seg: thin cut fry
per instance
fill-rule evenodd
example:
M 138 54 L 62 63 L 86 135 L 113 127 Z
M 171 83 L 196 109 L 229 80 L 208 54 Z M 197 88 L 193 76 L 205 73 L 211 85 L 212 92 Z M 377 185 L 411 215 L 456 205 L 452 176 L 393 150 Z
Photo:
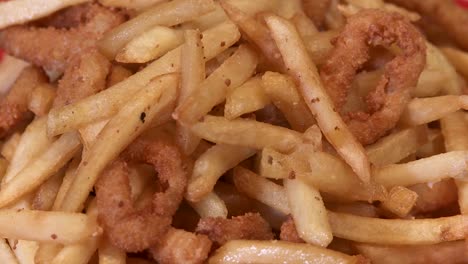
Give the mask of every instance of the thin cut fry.
M 178 106 L 189 97 L 191 93 L 195 91 L 205 78 L 205 62 L 203 58 L 203 49 L 201 39 L 200 40 L 201 35 L 198 30 L 187 30 L 185 33 L 185 43 L 182 48 L 181 54 L 181 82 L 178 102 Z M 176 141 L 186 155 L 190 154 L 196 149 L 201 139 L 192 133 L 189 128 L 185 127 L 178 121 L 176 129 Z
M 334 46 L 330 42 L 337 36 L 339 32 L 334 30 L 330 30 L 328 31 L 323 31 L 318 33 L 311 36 L 304 37 L 304 43 L 308 53 L 312 60 L 314 64 L 318 65 L 322 65 L 328 57 L 328 56 Z
M 55 89 L 51 84 L 43 83 L 45 84 L 40 84 L 34 88 L 29 98 L 28 109 L 32 112 L 37 116 L 42 116 L 47 114 L 52 106 L 53 102 L 55 98 Z
M 74 103 L 58 109 L 52 109 L 48 116 L 48 134 L 52 136 L 76 129 L 92 122 L 102 120 L 115 114 L 135 93 L 141 89 L 157 76 L 168 73 L 180 71 L 181 63 L 181 49 L 180 47 L 171 51 L 142 70 L 123 81 L 101 92 Z M 213 28 L 203 32 L 202 44 L 204 48 L 204 55 L 205 61 L 212 59 L 238 41 L 240 34 L 235 25 L 231 23 L 223 23 Z M 225 46 L 220 44 L 225 42 Z
M 333 237 L 329 223 L 328 224 L 327 212 L 322 199 L 318 190 L 311 186 L 306 184 L 300 179 L 284 179 L 284 186 L 288 199 L 292 217 L 299 237 L 308 243 L 318 246 L 325 247 L 332 241 Z
M 244 160 L 255 154 L 253 149 L 243 147 L 226 145 L 215 145 L 202 154 L 196 161 L 187 188 L 186 198 L 190 201 L 195 202 L 199 201 L 204 197 L 210 193 L 218 180 L 225 172 L 234 167 Z
M 126 252 L 114 246 L 108 239 L 104 238 L 102 238 L 98 248 L 99 258 L 99 263 L 102 264 L 125 264 L 126 262 Z
M 3 239 L 0 239 L 0 258 L 3 262 L 8 263 L 15 264 L 19 264 L 18 260 L 12 251 L 10 247 L 7 242 Z
M 122 7 L 130 9 L 143 10 L 146 8 L 165 2 L 167 2 L 167 0 L 134 0 L 130 1 L 126 0 L 99 0 L 98 2 L 103 5 L 105 6 L 114 7 Z
M 45 1 L 38 5 L 37 0 L 16 0 L 14 1 L 10 1 L 4 2 L 0 4 L 0 29 L 13 25 L 20 24 L 34 20 L 51 14 L 61 9 L 74 5 L 90 1 L 88 0 L 51 0 Z
M 114 58 L 117 53 L 130 41 L 151 28 L 156 25 L 163 26 L 173 26 L 187 21 L 214 10 L 215 6 L 212 0 L 175 0 L 154 7 L 149 9 L 143 13 L 107 32 L 98 44 L 102 53 L 110 59 Z
M 390 219 L 384 219 L 364 217 L 347 214 L 333 212 L 329 211 L 328 214 L 334 236 L 358 242 L 369 243 L 393 245 L 414 245 L 433 244 L 464 239 L 468 228 L 468 216 L 459 215 L 448 217 L 429 219 L 416 219 L 412 220 Z
M 0 208 L 16 200 L 22 196 L 32 191 L 45 181 L 67 163 L 75 154 L 80 149 L 81 145 L 77 132 L 71 132 L 63 135 L 56 141 L 42 154 L 29 165 L 19 172 L 14 178 L 2 185 L 2 189 L 0 191 Z
M 224 116 L 228 119 L 233 119 L 239 117 L 244 114 L 254 112 L 263 108 L 270 103 L 269 97 L 265 93 L 260 77 L 254 77 L 235 89 L 228 95 L 226 99 L 226 103 L 224 109 Z
M 61 207 L 61 205 L 65 196 L 69 189 L 76 175 L 76 169 L 78 168 L 80 161 L 80 159 L 75 157 L 70 163 L 66 171 L 59 189 L 55 198 L 54 205 L 53 203 L 52 210 L 54 211 L 58 211 Z
M 84 241 L 100 234 L 102 230 L 97 224 L 97 220 L 83 214 L 75 213 L 51 212 L 27 210 L 3 209 L 0 212 L 0 233 L 2 237 L 14 239 L 18 239 L 67 244 L 71 244 Z
M 116 61 L 126 63 L 144 63 L 160 57 L 171 50 L 182 44 L 184 39 L 182 30 L 169 28 L 169 27 L 156 26 L 151 29 L 132 39 L 122 48 L 116 56 Z
M 241 45 L 234 54 L 230 57 L 204 81 L 190 95 L 180 106 L 178 106 L 173 116 L 177 120 L 185 124 L 192 124 L 196 122 L 210 111 L 215 106 L 224 101 L 228 93 L 246 81 L 254 72 L 257 65 L 257 56 L 253 50 L 245 45 Z
M 207 115 L 203 119 L 203 121 L 197 123 L 191 127 L 192 131 L 197 135 L 209 141 L 221 144 L 228 144 L 260 149 L 267 147 L 270 147 L 282 152 L 288 152 L 301 142 L 301 134 L 293 130 L 260 122 L 254 120 L 244 119 L 227 120 L 226 118 Z
M 218 249 L 212 257 L 207 262 L 211 264 L 232 263 L 253 263 L 260 264 L 281 263 L 300 264 L 305 262 L 312 264 L 360 263 L 359 257 L 351 256 L 335 251 L 302 243 L 294 243 L 282 241 L 263 241 L 241 240 L 231 240 Z
M 223 200 L 220 199 L 214 192 L 210 192 L 210 193 L 202 198 L 199 202 L 191 203 L 191 205 L 200 216 L 201 218 L 210 217 L 218 217 L 227 218 L 228 212 L 228 210 Z
M 63 178 L 65 173 L 65 169 L 62 169 L 43 183 L 38 189 L 34 195 L 31 206 L 33 210 L 38 210 L 47 211 L 51 210 L 58 192 L 62 183 Z
M 465 52 L 455 48 L 451 47 L 442 47 L 440 49 L 450 62 L 456 69 L 459 73 L 460 73 L 466 78 L 468 78 L 468 54 Z
M 266 16 L 266 22 L 285 61 L 286 66 L 289 68 L 288 72 L 296 81 L 299 85 L 300 90 L 309 108 L 315 116 L 318 124 L 325 136 L 343 158 L 353 169 L 362 181 L 368 183 L 370 180 L 370 164 L 364 149 L 362 146 L 351 133 L 342 119 L 334 109 L 333 105 L 320 80 L 316 67 L 309 58 L 301 39 L 294 27 L 288 21 L 276 16 Z
M 0 179 L 2 179 L 5 175 L 8 165 L 9 167 L 9 162 L 5 159 L 4 158 L 0 158 Z
M 1 149 L 0 154 L 1 155 L 7 159 L 9 161 L 11 161 L 21 138 L 21 136 L 19 133 L 15 133 L 9 137 L 3 145 L 1 145 Z
M 0 94 L 6 94 L 12 86 L 18 77 L 21 73 L 29 64 L 29 63 L 14 57 L 4 54 L 2 61 L 0 65 Z
M 140 91 L 112 118 L 99 135 L 91 149 L 86 154 L 77 170 L 75 178 L 67 194 L 64 198 L 61 209 L 64 211 L 74 212 L 79 210 L 83 205 L 87 197 L 99 175 L 108 163 L 119 155 L 120 152 L 124 149 L 137 137 L 149 127 L 165 120 L 165 112 L 173 109 L 176 97 L 176 88 L 178 84 L 178 76 L 175 74 L 167 74 L 156 78 Z

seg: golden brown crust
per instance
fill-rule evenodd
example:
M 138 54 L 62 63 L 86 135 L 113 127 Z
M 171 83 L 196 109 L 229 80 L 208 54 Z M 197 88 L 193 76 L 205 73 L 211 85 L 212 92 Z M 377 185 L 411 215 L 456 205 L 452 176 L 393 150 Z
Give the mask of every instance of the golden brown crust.
M 274 238 L 270 225 L 257 213 L 248 213 L 242 216 L 232 217 L 231 219 L 227 219 L 219 217 L 213 218 L 214 217 L 202 218 L 199 222 L 196 231 L 198 233 L 207 235 L 212 241 L 220 245 L 225 243 L 230 240 L 239 239 L 264 240 L 270 240 Z

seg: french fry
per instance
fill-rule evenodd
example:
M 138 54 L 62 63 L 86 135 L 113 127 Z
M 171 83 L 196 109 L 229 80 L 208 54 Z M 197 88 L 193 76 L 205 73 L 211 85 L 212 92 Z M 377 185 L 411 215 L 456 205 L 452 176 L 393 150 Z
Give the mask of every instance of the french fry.
M 12 25 L 20 24 L 35 20 L 46 16 L 66 7 L 87 2 L 90 0 L 50 0 L 38 5 L 35 0 L 14 0 L 16 1 L 11 1 L 0 3 L 0 29 L 2 29 Z
M 0 239 L 0 258 L 3 262 L 8 263 L 15 264 L 19 264 L 18 260 L 12 251 L 10 247 L 7 242 L 3 239 Z
M 103 6 L 116 7 L 122 7 L 130 9 L 143 10 L 149 7 L 162 3 L 167 2 L 167 0 L 135 0 L 131 1 L 123 0 L 99 0 L 99 3 L 103 5 Z
M 63 246 L 59 244 L 53 243 L 41 243 L 41 244 L 37 250 L 35 255 L 33 255 L 33 261 L 32 263 L 42 264 L 46 264 L 51 263 L 57 254 L 62 250 Z
M 113 115 L 138 91 L 147 84 L 155 77 L 164 74 L 180 71 L 181 53 L 181 48 L 177 48 L 150 64 L 144 69 L 135 74 L 123 81 L 99 93 L 74 103 L 58 109 L 52 109 L 48 116 L 48 135 L 53 136 L 82 127 L 87 124 L 107 118 Z M 240 34 L 235 25 L 231 23 L 223 23 L 213 28 L 203 32 L 202 44 L 204 48 L 204 55 L 205 61 L 212 59 L 238 41 Z M 225 46 L 220 44 L 224 42 Z
M 296 179 L 285 179 L 283 182 L 285 191 L 287 196 L 292 217 L 299 236 L 301 238 L 308 243 L 318 246 L 325 247 L 332 241 L 333 237 L 329 223 L 328 224 L 327 212 L 322 199 L 318 190 L 302 181 L 302 180 L 298 178 Z
M 228 210 L 223 200 L 220 199 L 214 192 L 210 192 L 210 193 L 202 198 L 199 202 L 191 203 L 190 204 L 200 216 L 201 218 L 210 217 L 218 217 L 227 218 L 228 212 Z
M 1 147 L 0 154 L 4 157 L 9 161 L 11 161 L 18 145 L 21 138 L 21 134 L 17 133 L 15 133 L 11 135 Z
M 111 69 L 107 78 L 106 88 L 107 87 L 109 87 L 113 86 L 118 83 L 123 81 L 128 78 L 132 75 L 132 74 L 133 73 L 124 67 L 119 65 L 112 65 Z
M 305 39 L 311 37 L 319 32 L 317 28 L 311 19 L 302 11 L 297 11 L 291 19 L 293 23 L 297 29 L 302 38 Z
M 43 183 L 38 189 L 34 195 L 31 206 L 33 210 L 48 211 L 52 209 L 56 196 L 60 188 L 65 172 L 66 171 L 62 169 Z
M 396 164 L 375 168 L 373 175 L 375 181 L 387 187 L 400 186 L 408 186 L 420 183 L 436 182 L 440 180 L 452 177 L 453 178 L 466 178 L 466 164 L 468 156 L 468 152 L 464 151 L 453 151 L 402 164 Z
M 441 47 L 440 49 L 450 62 L 456 69 L 456 70 L 460 73 L 466 78 L 468 78 L 468 55 L 467 53 L 456 48 L 450 47 Z
M 454 242 L 448 242 L 431 245 L 413 246 L 395 246 L 377 245 L 358 243 L 354 245 L 357 250 L 375 264 L 396 264 L 403 263 L 424 264 L 428 262 L 428 260 L 433 264 L 442 264 L 448 261 L 455 263 L 463 263 L 468 261 L 468 256 L 466 253 L 466 249 L 463 241 L 456 241 Z
M 311 36 L 307 36 L 303 38 L 306 49 L 312 61 L 317 65 L 322 65 L 327 58 L 333 47 L 331 41 L 337 36 L 339 32 L 334 30 L 327 31 L 319 32 Z
M 337 0 L 331 0 L 329 6 L 328 10 L 325 16 L 325 23 L 328 28 L 335 29 L 339 29 L 343 27 L 346 22 L 345 17 L 343 16 L 338 8 L 339 1 Z
M 210 193 L 218 180 L 225 172 L 234 167 L 244 160 L 255 154 L 255 150 L 244 147 L 225 145 L 215 145 L 202 154 L 195 162 L 193 170 L 187 188 L 186 199 L 192 202 L 197 202 Z
M 406 217 L 415 204 L 418 197 L 417 193 L 407 188 L 400 186 L 396 186 L 391 188 L 389 192 L 388 199 L 382 202 L 381 205 L 382 208 L 391 212 L 395 214 L 400 217 Z
M 245 82 L 243 85 L 236 88 L 227 96 L 226 101 L 224 108 L 224 115 L 227 119 L 231 120 L 235 118 L 239 117 L 244 114 L 254 112 L 263 108 L 270 103 L 270 101 L 263 88 L 261 79 L 259 77 L 255 77 Z
M 184 39 L 182 30 L 159 26 L 154 26 L 154 27 L 129 41 L 117 54 L 115 60 L 124 63 L 144 63 L 158 58 L 181 44 Z
M 253 120 L 243 119 L 228 120 L 223 117 L 217 117 L 208 115 L 204 117 L 202 122 L 197 123 L 190 128 L 196 135 L 209 141 L 221 144 L 228 144 L 242 146 L 257 149 L 261 149 L 266 147 L 270 147 L 282 152 L 288 152 L 301 142 L 301 136 L 298 132 L 285 128 Z
M 7 169 L 9 165 L 9 163 L 6 159 L 2 158 L 0 158 L 0 180 L 4 177 Z
M 79 132 L 82 144 L 83 144 L 84 152 L 87 152 L 91 148 L 99 134 L 107 124 L 109 122 L 109 118 L 104 120 L 95 122 L 84 127 L 79 129 L 78 132 Z
M 284 115 L 293 129 L 302 132 L 304 131 L 315 123 L 315 121 L 311 113 L 297 89 L 294 83 L 290 78 L 278 73 L 270 72 L 266 72 L 262 77 L 262 84 L 266 93 L 270 98 L 272 102 Z
M 56 211 L 60 210 L 62 202 L 72 183 L 73 182 L 76 175 L 76 171 L 80 163 L 81 159 L 76 157 L 70 162 L 68 166 L 59 189 L 55 198 L 54 204 L 53 205 L 51 210 Z
M 292 0 L 290 1 L 279 1 L 278 6 L 276 10 L 276 12 L 278 15 L 287 19 L 292 19 L 294 15 L 300 12 L 303 12 L 302 1 L 300 0 Z
M 288 72 L 296 81 L 299 85 L 300 91 L 309 108 L 314 115 L 320 128 L 326 137 L 345 161 L 349 164 L 363 182 L 368 183 L 370 180 L 370 165 L 364 149 L 362 146 L 351 133 L 342 119 L 337 112 L 333 110 L 333 105 L 320 80 L 316 67 L 309 58 L 303 43 L 293 25 L 281 18 L 276 16 L 268 16 L 265 18 L 267 24 L 288 68 Z
M 98 247 L 99 259 L 99 263 L 102 264 L 126 264 L 126 252 L 116 247 L 106 238 L 102 238 L 100 242 Z
M 223 102 L 230 91 L 244 83 L 254 72 L 257 65 L 257 56 L 253 50 L 245 45 L 241 45 L 233 55 L 229 58 L 204 81 L 190 95 L 182 104 L 178 106 L 173 116 L 179 122 L 189 125 L 196 122 L 205 115 L 216 105 Z
M 43 242 L 47 242 L 65 244 L 71 244 L 84 241 L 93 237 L 99 236 L 102 230 L 97 224 L 97 220 L 83 214 L 75 213 L 51 212 L 27 210 L 3 209 L 0 212 L 0 233 L 2 237 L 14 239 L 31 240 Z
M 24 195 L 32 191 L 60 169 L 78 152 L 81 146 L 77 133 L 71 132 L 63 135 L 56 141 L 43 153 L 39 156 L 28 166 L 22 170 L 13 178 L 2 185 L 2 189 L 0 191 L 0 208 L 18 199 Z
M 378 166 L 393 164 L 398 162 L 410 155 L 417 152 L 419 148 L 429 141 L 427 128 L 424 126 L 418 126 L 405 129 L 391 134 L 380 139 L 375 143 L 366 147 L 366 151 L 370 161 L 373 165 Z
M 92 147 L 83 158 L 77 170 L 75 178 L 64 198 L 61 208 L 64 211 L 72 212 L 77 211 L 82 207 L 88 195 L 99 175 L 108 163 L 115 158 L 137 137 L 149 127 L 165 120 L 165 113 L 168 109 L 172 110 L 175 104 L 178 81 L 178 74 L 167 74 L 156 78 L 134 96 L 107 124 L 101 132 Z
M 351 256 L 335 251 L 302 243 L 294 243 L 282 241 L 263 241 L 241 240 L 231 240 L 218 249 L 208 261 L 209 264 L 224 263 L 254 263 L 258 264 L 263 263 L 281 263 L 300 264 L 307 260 L 308 263 L 316 264 L 321 263 L 360 263 L 359 257 Z
M 6 94 L 12 86 L 25 67 L 29 66 L 29 63 L 14 57 L 4 54 L 2 61 L 0 65 L 0 94 Z
M 75 264 L 84 264 L 88 263 L 94 253 L 97 249 L 100 236 L 93 236 L 93 237 L 80 243 L 77 243 L 65 246 L 55 257 L 51 263 L 54 264 L 68 263 Z M 89 218 L 97 222 L 98 212 L 97 204 L 96 203 L 96 198 L 89 203 L 86 214 Z
M 384 219 L 364 217 L 328 211 L 329 220 L 333 231 L 334 236 L 358 242 L 369 243 L 393 245 L 416 245 L 433 244 L 450 241 L 460 240 L 465 238 L 468 225 L 468 216 L 459 215 L 447 217 L 428 219 L 403 220 L 399 219 Z
M 55 96 L 55 89 L 51 84 L 44 83 L 39 85 L 35 87 L 30 96 L 28 104 L 28 109 L 32 112 L 37 116 L 41 116 L 46 115 L 49 111 L 53 103 Z
M 98 44 L 101 52 L 110 59 L 113 59 L 120 50 L 131 40 L 148 30 L 157 25 L 162 26 L 173 26 L 190 20 L 214 10 L 215 6 L 212 0 L 174 0 L 176 1 L 167 2 L 149 9 L 128 21 L 116 27 L 105 34 Z
M 468 110 L 468 96 L 464 95 L 459 96 L 451 95 L 447 95 L 445 96 L 434 97 L 428 98 L 416 98 L 411 101 L 402 115 L 400 119 L 400 123 L 407 126 L 415 126 L 428 123 L 439 119 L 449 114 L 457 111 L 461 109 Z
M 190 96 L 191 93 L 195 91 L 205 78 L 205 62 L 203 58 L 203 51 L 199 30 L 187 30 L 185 33 L 185 43 L 182 48 L 181 57 L 182 60 L 181 65 L 181 81 L 178 105 L 179 105 Z M 192 133 L 189 128 L 185 127 L 180 123 L 177 123 L 176 132 L 177 136 L 176 141 L 184 153 L 188 155 L 195 151 L 201 139 Z
M 234 170 L 234 174 L 233 179 L 236 187 L 240 192 L 244 193 L 248 196 L 265 204 L 285 214 L 290 214 L 291 212 L 288 201 L 287 195 L 282 186 L 278 185 L 273 182 L 261 177 L 253 172 L 247 169 L 240 167 L 236 167 Z

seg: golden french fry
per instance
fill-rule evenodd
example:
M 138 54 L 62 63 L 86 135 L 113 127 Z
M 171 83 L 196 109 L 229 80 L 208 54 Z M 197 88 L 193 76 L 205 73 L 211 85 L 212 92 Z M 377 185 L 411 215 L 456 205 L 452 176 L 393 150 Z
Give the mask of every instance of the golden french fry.
M 301 238 L 308 243 L 318 246 L 325 247 L 332 241 L 333 237 L 329 223 L 328 224 L 327 212 L 320 194 L 318 190 L 302 181 L 302 180 L 298 178 L 296 179 L 285 179 L 283 182 L 285 191 L 287 196 L 292 217 L 299 236 Z
M 78 130 L 84 149 L 84 152 L 89 151 L 90 147 L 91 148 L 99 134 L 109 121 L 109 119 L 105 119 L 107 120 L 98 121 L 94 123 L 88 125 Z
M 15 133 L 11 135 L 1 147 L 0 154 L 4 157 L 9 161 L 11 161 L 12 160 L 17 147 L 21 139 L 21 134 L 17 133 Z
M 126 252 L 114 246 L 108 239 L 104 238 L 102 238 L 100 242 L 98 247 L 99 259 L 99 263 L 102 264 L 126 264 Z
M 234 167 L 244 160 L 255 154 L 255 150 L 244 147 L 225 145 L 215 145 L 202 154 L 196 161 L 187 188 L 186 199 L 192 202 L 197 202 L 210 193 L 218 180 L 225 172 Z
M 214 192 L 210 192 L 209 194 L 205 196 L 199 201 L 194 203 L 190 203 L 190 204 L 200 216 L 201 218 L 210 217 L 218 217 L 227 218 L 228 212 L 228 210 L 223 200 L 220 199 Z
M 9 165 L 9 163 L 6 159 L 2 158 L 0 158 L 0 179 L 2 179 L 5 175 L 7 169 Z
M 102 230 L 98 225 L 96 220 L 83 214 L 77 213 L 49 212 L 28 210 L 2 209 L 0 212 L 0 235 L 7 238 L 28 240 L 66 244 L 71 244 L 84 241 L 93 237 L 99 236 Z
M 317 28 L 311 19 L 302 11 L 297 11 L 291 19 L 293 23 L 297 29 L 302 38 L 305 39 L 311 37 L 319 32 Z
M 179 105 L 195 91 L 205 78 L 205 62 L 203 58 L 203 50 L 199 30 L 187 30 L 185 33 L 185 43 L 182 48 L 181 57 L 181 81 L 178 105 Z M 176 129 L 176 141 L 184 153 L 188 155 L 195 151 L 201 139 L 192 133 L 189 128 L 185 127 L 178 121 Z
M 318 33 L 311 36 L 307 36 L 303 38 L 306 49 L 312 61 L 317 65 L 322 65 L 327 58 L 333 47 L 331 41 L 337 36 L 339 32 L 334 30 L 327 31 L 318 32 Z
M 31 207 L 34 210 L 48 211 L 52 209 L 56 196 L 60 188 L 65 172 L 66 171 L 62 169 L 43 183 L 38 189 L 34 195 L 32 202 Z
M 299 84 L 300 91 L 309 108 L 315 116 L 318 124 L 325 136 L 343 158 L 352 168 L 363 182 L 369 183 L 370 179 L 370 165 L 364 149 L 362 146 L 351 133 L 339 114 L 335 111 L 333 105 L 322 84 L 316 67 L 309 58 L 303 43 L 294 26 L 287 21 L 277 16 L 268 16 L 265 18 L 267 24 L 288 68 L 288 72 Z
M 118 52 L 131 40 L 148 30 L 157 25 L 162 26 L 173 26 L 195 18 L 210 11 L 214 10 L 215 6 L 212 0 L 174 0 L 151 8 L 128 21 L 114 28 L 105 34 L 98 44 L 101 52 L 110 59 L 113 59 Z
M 99 0 L 98 2 L 104 6 L 115 7 L 122 7 L 130 9 L 143 10 L 154 5 L 166 2 L 169 0 L 135 0 L 131 1 L 125 0 Z
M 154 26 L 154 27 L 129 41 L 117 54 L 115 60 L 124 63 L 144 63 L 158 58 L 181 44 L 184 41 L 183 30 L 160 26 Z
M 272 102 L 284 115 L 293 129 L 302 132 L 304 131 L 315 123 L 315 121 L 311 113 L 297 89 L 293 81 L 288 77 L 278 73 L 272 72 L 266 72 L 262 77 L 262 84 L 266 93 L 270 98 Z
M 450 47 L 442 47 L 440 49 L 450 62 L 456 69 L 459 73 L 460 73 L 466 78 L 468 78 L 468 53 L 467 53 L 456 48 Z
M 465 242 L 461 241 L 456 241 L 454 242 L 448 242 L 431 245 L 413 246 L 394 246 L 378 245 L 358 243 L 354 245 L 357 250 L 375 264 L 398 264 L 402 263 L 423 264 L 428 263 L 428 261 L 433 264 L 443 264 L 449 261 L 455 263 L 463 263 L 468 261 L 468 256 L 466 252 Z
M 265 93 L 260 77 L 255 77 L 245 82 L 243 85 L 236 88 L 228 95 L 226 99 L 226 103 L 224 109 L 224 116 L 228 119 L 233 119 L 239 117 L 244 114 L 254 112 L 265 107 L 270 101 L 268 97 Z
M 328 211 L 329 220 L 333 231 L 334 236 L 358 242 L 369 243 L 393 245 L 414 245 L 433 244 L 464 239 L 468 228 L 468 216 L 458 215 L 447 217 L 427 219 L 402 220 L 400 219 L 384 219 L 364 217 Z
M 245 45 L 241 45 L 233 55 L 229 58 L 194 90 L 186 100 L 182 104 L 178 106 L 173 116 L 178 121 L 185 124 L 192 124 L 196 122 L 210 111 L 216 105 L 223 102 L 230 91 L 244 83 L 254 72 L 257 65 L 257 56 L 253 50 Z
M 435 97 L 427 98 L 416 98 L 411 101 L 402 115 L 400 119 L 400 123 L 407 126 L 415 126 L 428 123 L 439 119 L 449 114 L 457 111 L 461 109 L 468 110 L 468 96 L 464 95 L 459 96 L 453 95 L 448 95 L 444 96 Z
M 424 126 L 420 126 L 416 127 L 413 127 L 396 132 L 380 139 L 375 143 L 366 147 L 366 151 L 370 161 L 373 165 L 378 166 L 393 164 L 398 162 L 412 154 L 416 153 L 420 147 L 429 141 L 427 128 Z
M 77 132 L 71 132 L 63 135 L 56 141 L 43 153 L 33 160 L 31 164 L 23 169 L 13 178 L 2 185 L 2 189 L 0 191 L 0 208 L 18 199 L 24 195 L 32 191 L 60 169 L 78 152 L 81 146 Z
M 123 81 L 99 93 L 58 109 L 51 110 L 48 116 L 48 134 L 52 136 L 56 135 L 82 127 L 87 124 L 107 118 L 115 114 L 134 94 L 151 81 L 154 77 L 168 73 L 180 71 L 181 53 L 180 47 L 169 52 L 164 56 L 148 65 L 147 67 Z M 204 48 L 204 55 L 205 61 L 212 59 L 238 41 L 240 34 L 235 25 L 231 23 L 223 23 L 213 28 L 203 32 L 202 44 Z
M 68 166 L 59 189 L 56 195 L 54 203 L 52 207 L 52 211 L 56 211 L 60 210 L 62 202 L 72 183 L 73 182 L 76 175 L 76 171 L 80 163 L 81 159 L 75 157 L 70 163 Z
M 16 0 L 14 1 L 9 1 L 0 3 L 0 29 L 13 25 L 20 24 L 35 20 L 46 16 L 66 7 L 87 2 L 90 0 L 53 0 L 45 1 L 38 5 L 37 1 L 33 0 Z
M 388 195 L 388 199 L 381 202 L 381 207 L 395 214 L 400 217 L 404 217 L 408 215 L 408 214 L 415 204 L 418 197 L 417 193 L 411 190 L 401 186 L 396 186 L 391 188 Z
M 359 257 L 351 256 L 335 251 L 307 244 L 273 240 L 269 241 L 235 240 L 231 240 L 218 249 L 208 261 L 209 264 L 224 263 L 254 263 L 258 264 L 265 263 L 282 263 L 299 264 L 305 262 L 315 264 L 321 263 L 325 264 L 348 263 L 360 263 Z
M 5 54 L 0 65 L 0 94 L 6 94 L 12 86 L 25 67 L 29 66 L 29 63 L 14 57 Z
M 282 186 L 276 184 L 264 178 L 263 178 L 251 171 L 242 167 L 236 167 L 234 170 L 234 174 L 233 179 L 236 187 L 240 192 L 244 193 L 248 196 L 265 204 L 285 214 L 290 214 L 291 212 L 289 206 L 288 199 L 287 195 Z
M 32 112 L 37 116 L 41 116 L 46 115 L 49 111 L 52 105 L 55 98 L 55 88 L 51 85 L 47 83 L 37 85 L 30 95 L 28 105 L 28 109 Z
M 4 239 L 0 239 L 0 258 L 3 262 L 8 263 L 15 264 L 19 264 L 18 260 L 8 244 Z
M 149 127 L 167 119 L 165 113 L 169 109 L 171 112 L 175 104 L 178 81 L 178 74 L 167 74 L 158 77 L 153 80 L 144 88 L 136 93 L 134 97 L 110 120 L 101 132 L 92 147 L 83 158 L 77 170 L 75 178 L 64 198 L 61 208 L 64 211 L 72 212 L 77 211 L 82 207 L 87 197 L 99 175 L 108 163 L 115 158 L 137 137 Z

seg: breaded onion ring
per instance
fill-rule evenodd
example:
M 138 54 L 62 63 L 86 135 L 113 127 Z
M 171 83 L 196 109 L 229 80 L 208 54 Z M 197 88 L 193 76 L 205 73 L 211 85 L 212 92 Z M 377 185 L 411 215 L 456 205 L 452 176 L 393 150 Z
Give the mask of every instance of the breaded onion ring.
M 356 73 L 364 64 L 368 60 L 371 46 L 382 46 L 389 48 L 394 43 L 401 51 L 384 67 L 385 71 L 376 88 L 367 97 L 368 112 L 342 113 L 350 129 L 360 142 L 366 145 L 374 142 L 395 126 L 400 116 L 410 99 L 411 89 L 416 86 L 419 76 L 425 66 L 425 41 L 420 32 L 405 18 L 398 14 L 375 9 L 365 9 L 350 17 L 344 29 L 334 42 L 334 48 L 321 70 L 321 77 L 328 92 L 334 102 L 337 111 L 342 111 L 349 90 Z
M 270 240 L 274 238 L 270 225 L 257 213 L 248 213 L 242 216 L 232 217 L 231 219 L 227 219 L 220 217 L 209 217 L 200 219 L 196 231 L 198 233 L 207 235 L 212 241 L 220 245 L 222 245 L 230 240 L 240 239 L 263 240 Z
M 43 71 L 35 67 L 30 66 L 24 69 L 15 82 L 6 96 L 2 98 L 0 96 L 0 139 L 10 134 L 17 126 L 31 117 L 28 107 L 29 96 L 36 86 L 40 83 L 44 83 L 48 81 L 47 77 L 43 72 Z
M 291 216 L 288 216 L 288 219 L 282 223 L 280 231 L 280 239 L 285 241 L 297 243 L 305 243 L 305 241 L 304 240 L 300 238 L 293 220 Z
M 159 139 L 151 139 L 140 137 L 131 145 L 114 161 L 100 177 L 96 185 L 97 204 L 99 211 L 99 219 L 104 226 L 110 241 L 116 246 L 129 252 L 137 252 L 145 249 L 155 244 L 162 238 L 169 229 L 174 214 L 182 200 L 187 182 L 187 176 L 182 166 L 182 157 L 176 146 L 171 142 Z M 128 175 L 129 171 L 127 165 L 129 161 L 142 162 L 151 164 L 158 173 L 158 178 L 162 186 L 166 187 L 164 191 L 155 193 L 152 198 L 152 202 L 140 210 L 134 208 L 132 202 Z
M 21 25 L 22 26 L 13 26 L 0 31 L 0 47 L 10 54 L 14 56 L 30 62 L 38 66 L 42 66 L 47 70 L 56 73 L 61 73 L 65 70 L 68 59 L 90 48 L 94 48 L 97 40 L 101 38 L 103 34 L 124 21 L 124 15 L 115 12 L 96 4 L 88 4 L 83 7 L 76 7 L 76 12 L 75 17 L 81 18 L 83 22 L 78 26 L 67 29 L 50 27 L 44 28 L 40 28 Z M 69 22 L 72 24 L 77 22 Z

